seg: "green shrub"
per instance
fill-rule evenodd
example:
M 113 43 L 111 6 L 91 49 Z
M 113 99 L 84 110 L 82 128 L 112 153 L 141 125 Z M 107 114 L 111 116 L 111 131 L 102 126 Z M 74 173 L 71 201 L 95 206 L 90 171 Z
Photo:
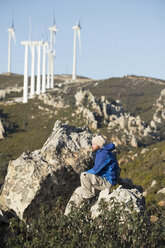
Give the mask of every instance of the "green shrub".
M 162 215 L 157 222 L 151 224 L 148 212 L 144 212 L 143 214 L 134 213 L 130 216 L 124 209 L 116 205 L 114 207 L 111 211 L 108 211 L 107 204 L 102 201 L 100 205 L 100 209 L 102 213 L 99 217 L 92 220 L 88 205 L 86 204 L 80 209 L 74 208 L 70 215 L 66 216 L 63 215 L 63 208 L 61 204 L 60 198 L 56 203 L 53 210 L 49 211 L 45 206 L 41 207 L 42 216 L 37 220 L 30 221 L 28 228 L 25 223 L 14 218 L 10 222 L 10 234 L 6 244 L 7 248 L 16 247 L 36 247 L 60 247 L 78 247 L 109 248 L 128 247 L 132 248 L 155 247 L 164 247 L 165 243 L 165 223 L 164 218 Z

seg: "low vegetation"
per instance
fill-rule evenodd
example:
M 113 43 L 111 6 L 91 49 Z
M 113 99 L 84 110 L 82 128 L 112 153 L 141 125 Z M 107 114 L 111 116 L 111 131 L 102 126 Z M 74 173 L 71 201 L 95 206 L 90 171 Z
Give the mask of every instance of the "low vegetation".
M 100 205 L 101 215 L 95 219 L 92 219 L 89 209 L 89 206 L 85 204 L 80 210 L 73 207 L 73 210 L 69 216 L 63 216 L 63 207 L 62 202 L 59 198 L 54 207 L 50 212 L 46 207 L 42 206 L 42 214 L 38 220 L 34 220 L 27 225 L 23 222 L 18 220 L 15 218 L 11 219 L 9 227 L 9 235 L 6 242 L 6 247 L 11 248 L 15 247 L 20 248 L 24 247 L 27 248 L 36 247 L 40 248 L 47 247 L 65 247 L 70 248 L 75 247 L 104 248 L 102 247 L 112 248 L 125 247 L 135 248 L 156 247 L 163 248 L 165 244 L 165 223 L 164 218 L 161 214 L 158 221 L 151 224 L 149 212 L 145 212 L 141 214 L 134 212 L 130 217 L 129 213 L 124 210 L 126 206 L 120 207 L 116 204 L 111 211 L 108 211 L 108 204 L 102 201 Z

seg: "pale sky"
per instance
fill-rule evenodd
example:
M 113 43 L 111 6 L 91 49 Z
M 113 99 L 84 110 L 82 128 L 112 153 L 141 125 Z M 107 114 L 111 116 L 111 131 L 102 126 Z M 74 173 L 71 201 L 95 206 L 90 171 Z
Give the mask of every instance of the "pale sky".
M 103 79 L 113 77 L 120 77 L 132 74 L 139 76 L 144 76 L 165 79 L 165 0 L 0 0 L 0 73 L 7 72 L 8 42 L 8 33 L 6 29 L 11 27 L 12 21 L 12 10 L 14 14 L 16 46 L 12 40 L 12 50 L 11 71 L 14 73 L 19 73 L 23 74 L 24 68 L 24 47 L 19 42 L 29 39 L 29 17 L 31 17 L 32 27 L 32 39 L 34 40 L 49 37 L 48 27 L 52 26 L 53 22 L 53 13 L 55 13 L 56 26 L 59 30 L 56 37 L 56 54 L 54 72 L 56 74 L 72 74 L 73 48 L 73 32 L 72 27 L 80 20 L 82 28 L 81 35 L 82 50 L 80 55 L 79 48 L 77 50 L 77 74 L 95 79 Z

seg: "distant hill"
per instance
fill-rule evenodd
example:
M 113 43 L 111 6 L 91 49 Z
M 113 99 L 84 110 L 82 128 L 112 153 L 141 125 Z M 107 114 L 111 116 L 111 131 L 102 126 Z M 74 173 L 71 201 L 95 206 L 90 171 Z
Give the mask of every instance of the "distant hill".
M 160 94 L 160 91 L 165 88 L 165 81 L 163 80 L 159 80 L 150 78 L 133 76 L 125 76 L 127 77 L 119 78 L 112 78 L 104 80 L 100 80 L 98 84 L 96 83 L 94 87 L 92 83 L 89 85 L 84 87 L 90 89 L 93 94 L 98 97 L 102 96 L 100 95 L 106 96 L 107 99 L 111 101 L 118 99 L 122 100 L 121 101 L 124 105 L 127 111 L 134 115 L 140 115 L 142 119 L 149 122 L 153 113 L 154 109 L 153 105 Z

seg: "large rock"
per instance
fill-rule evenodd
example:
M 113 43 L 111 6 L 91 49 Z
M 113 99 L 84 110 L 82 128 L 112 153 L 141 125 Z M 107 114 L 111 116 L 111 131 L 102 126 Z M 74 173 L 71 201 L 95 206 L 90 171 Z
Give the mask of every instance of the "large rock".
M 97 201 L 91 208 L 92 217 L 95 218 L 100 214 L 99 207 L 99 203 L 101 199 L 103 199 L 109 204 L 108 206 L 109 210 L 111 210 L 112 206 L 113 208 L 115 203 L 120 204 L 124 204 L 126 205 L 126 209 L 124 210 L 128 210 L 130 213 L 129 205 L 131 202 L 134 211 L 139 212 L 143 211 L 145 208 L 145 202 L 144 198 L 142 194 L 137 188 L 133 188 L 133 187 L 129 189 L 124 187 L 121 184 L 118 188 L 111 193 L 110 194 L 109 189 L 106 189 L 100 192 L 99 196 Z
M 48 202 L 53 204 L 57 196 L 62 196 L 67 198 L 79 184 L 79 173 L 87 169 L 91 163 L 91 141 L 92 135 L 86 128 L 82 129 L 74 127 L 68 126 L 57 121 L 54 126 L 53 131 L 51 135 L 41 149 L 33 152 L 25 152 L 17 159 L 9 162 L 7 173 L 4 184 L 2 187 L 0 198 L 0 207 L 4 210 L 13 210 L 18 217 L 25 220 L 27 218 L 37 214 L 41 203 L 45 203 Z

